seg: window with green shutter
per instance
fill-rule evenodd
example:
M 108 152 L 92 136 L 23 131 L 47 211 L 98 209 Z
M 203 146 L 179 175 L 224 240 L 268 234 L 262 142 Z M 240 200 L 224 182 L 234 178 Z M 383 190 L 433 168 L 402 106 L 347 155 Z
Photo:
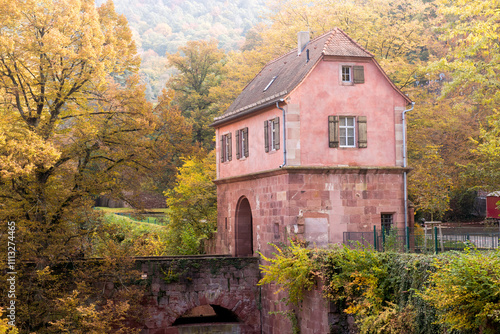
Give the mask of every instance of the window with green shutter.
M 356 117 L 352 116 L 340 116 L 332 115 L 328 117 L 329 137 L 329 148 L 367 148 L 367 116 L 361 116 Z
M 245 158 L 249 156 L 248 135 L 248 128 L 246 127 L 244 128 L 236 131 L 236 141 L 235 139 L 236 145 L 236 155 L 237 159 L 241 159 Z
M 357 84 L 361 84 L 365 83 L 364 66 L 356 65 L 345 64 L 340 66 L 340 81 L 341 85 L 346 85 L 348 86 Z
M 264 122 L 264 136 L 265 148 L 265 152 L 275 151 L 280 149 L 280 126 L 279 117 L 275 118 Z
M 229 134 L 222 135 L 221 138 L 220 152 L 221 162 L 227 162 L 232 160 L 232 148 L 231 137 L 231 133 L 227 133 Z

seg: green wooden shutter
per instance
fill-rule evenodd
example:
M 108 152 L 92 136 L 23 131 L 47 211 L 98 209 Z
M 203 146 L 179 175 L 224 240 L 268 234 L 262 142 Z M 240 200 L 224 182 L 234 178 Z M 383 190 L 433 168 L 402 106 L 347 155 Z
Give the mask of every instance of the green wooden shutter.
M 359 116 L 358 118 L 357 116 L 358 128 L 358 147 L 361 148 L 367 148 L 367 117 L 365 116 Z
M 265 148 L 265 152 L 269 152 L 269 141 L 268 124 L 268 120 L 264 121 L 264 136 Z
M 353 66 L 353 82 L 356 84 L 363 83 L 365 82 L 364 75 L 364 67 L 362 66 Z
M 236 153 L 236 158 L 239 159 L 240 159 L 240 130 L 237 130 L 235 134 Z
M 339 120 L 338 116 L 329 116 L 328 121 L 329 119 L 329 147 L 332 148 L 338 148 L 339 146 L 339 139 L 338 124 Z
M 277 117 L 273 120 L 275 129 L 274 147 L 277 151 L 278 150 L 280 149 L 280 132 L 279 117 Z
M 227 133 L 227 139 L 229 143 L 228 148 L 229 153 L 228 156 L 228 161 L 231 161 L 232 159 L 232 139 L 231 141 L 232 136 L 230 132 L 228 135 Z
M 243 134 L 245 141 L 245 157 L 248 157 L 249 155 L 249 148 L 248 131 L 248 127 L 247 127 L 243 129 Z
M 224 135 L 221 135 L 220 146 L 220 158 L 221 162 L 225 162 L 225 146 Z

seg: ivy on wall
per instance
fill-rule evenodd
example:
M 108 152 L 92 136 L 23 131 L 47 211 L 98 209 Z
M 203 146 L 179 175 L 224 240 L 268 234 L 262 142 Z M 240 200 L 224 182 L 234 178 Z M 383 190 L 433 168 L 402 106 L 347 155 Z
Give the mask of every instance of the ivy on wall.
M 324 298 L 337 304 L 346 313 L 354 316 L 359 333 L 497 333 L 500 323 L 500 252 L 482 252 L 471 250 L 461 253 L 453 252 L 437 255 L 408 254 L 392 252 L 376 252 L 370 249 L 335 246 L 329 249 L 309 249 L 293 243 L 288 247 L 278 249 L 273 258 L 262 257 L 268 264 L 260 266 L 264 275 L 259 284 L 277 283 L 284 290 L 288 292 L 287 304 L 291 303 L 300 307 L 305 291 L 314 289 L 318 280 L 322 280 Z

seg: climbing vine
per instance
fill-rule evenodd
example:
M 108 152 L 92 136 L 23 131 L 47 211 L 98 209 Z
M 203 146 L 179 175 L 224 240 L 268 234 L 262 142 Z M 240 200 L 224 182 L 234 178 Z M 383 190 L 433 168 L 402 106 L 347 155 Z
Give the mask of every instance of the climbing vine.
M 258 284 L 278 283 L 280 290 L 288 293 L 285 303 L 300 306 L 306 291 L 314 289 L 319 281 L 322 281 L 324 298 L 335 303 L 348 315 L 353 315 L 360 334 L 381 333 L 395 334 L 408 333 L 495 333 L 494 328 L 500 327 L 500 253 L 472 251 L 461 253 L 452 252 L 438 255 L 409 254 L 392 252 L 376 252 L 371 249 L 336 246 L 329 249 L 309 249 L 293 243 L 289 247 L 281 248 L 277 247 L 273 258 L 263 257 L 267 264 L 260 266 L 264 276 Z

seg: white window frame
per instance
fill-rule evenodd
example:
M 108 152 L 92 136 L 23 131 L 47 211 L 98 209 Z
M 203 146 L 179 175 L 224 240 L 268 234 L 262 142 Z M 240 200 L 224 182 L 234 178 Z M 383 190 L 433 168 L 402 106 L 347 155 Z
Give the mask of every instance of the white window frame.
M 235 144 L 238 145 L 239 157 L 238 159 L 246 159 L 249 155 L 249 151 L 248 153 L 246 149 L 248 138 L 248 128 L 245 128 L 237 130 L 237 138 L 238 142 Z
M 268 126 L 269 132 L 270 144 L 270 149 L 271 151 L 275 151 L 276 149 L 275 145 L 276 139 L 275 141 L 276 133 L 276 125 L 274 121 L 273 120 L 269 120 L 269 128 Z
M 230 148 L 231 142 L 229 139 L 229 133 L 222 135 L 221 151 L 222 157 L 222 162 L 225 163 L 230 161 L 230 152 L 231 146 Z
M 245 140 L 246 142 L 245 134 L 243 129 L 237 131 L 239 131 L 239 136 L 240 144 L 239 142 L 240 148 L 240 159 L 244 159 L 247 155 L 245 149 Z
M 268 137 L 270 141 L 270 146 L 269 144 L 270 151 L 276 151 L 276 131 L 277 133 L 276 129 L 278 125 L 274 120 L 273 118 L 272 120 L 268 120 L 268 127 L 269 135 Z
M 275 118 L 264 121 L 265 148 L 266 153 L 277 152 L 280 148 L 280 124 L 279 117 L 275 117 Z
M 355 148 L 356 146 L 356 117 L 352 116 L 339 116 L 339 147 Z M 348 125 L 347 119 L 352 119 L 352 125 Z M 352 138 L 352 143 L 350 144 L 349 142 L 349 138 Z M 352 135 L 349 134 L 349 130 L 352 130 Z M 342 136 L 342 132 L 345 132 L 345 136 Z
M 352 84 L 353 82 L 353 70 L 351 65 L 342 65 L 341 68 L 341 72 L 340 74 L 341 78 L 341 82 L 345 84 Z M 345 71 L 343 70 L 347 70 L 348 73 L 344 73 Z M 345 77 L 348 76 L 348 78 Z
M 224 135 L 224 161 L 229 161 L 229 155 L 230 147 L 229 149 L 230 144 L 229 137 L 226 133 L 226 135 Z

